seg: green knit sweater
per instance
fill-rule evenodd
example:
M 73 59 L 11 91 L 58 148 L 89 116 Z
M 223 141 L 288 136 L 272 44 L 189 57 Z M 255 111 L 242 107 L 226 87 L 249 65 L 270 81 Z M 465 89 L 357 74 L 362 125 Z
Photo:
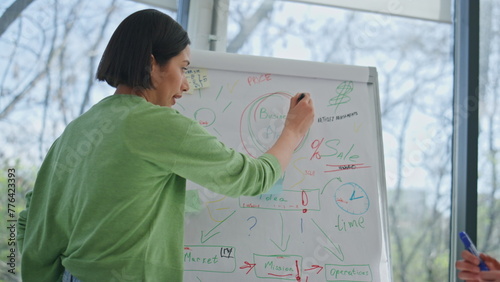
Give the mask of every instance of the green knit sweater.
M 196 122 L 183 116 L 173 109 L 154 105 L 139 97 L 131 95 L 113 95 L 104 99 L 67 126 L 64 132 L 51 147 L 41 167 L 26 210 L 21 213 L 18 225 L 18 239 L 22 257 L 22 281 L 60 281 L 65 268 L 82 281 L 182 281 L 183 271 L 183 228 L 186 178 L 215 192 L 232 197 L 243 195 L 258 195 L 270 189 L 280 176 L 281 168 L 276 158 L 268 153 L 257 159 L 252 158 L 226 147 Z

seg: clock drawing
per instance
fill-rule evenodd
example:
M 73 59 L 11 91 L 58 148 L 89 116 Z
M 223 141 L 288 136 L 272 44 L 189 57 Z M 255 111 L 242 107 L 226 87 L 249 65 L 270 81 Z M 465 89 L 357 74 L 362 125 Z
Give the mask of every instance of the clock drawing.
M 360 215 L 366 213 L 370 205 L 369 197 L 362 187 L 355 183 L 350 182 L 344 184 L 337 189 L 334 196 L 335 201 L 338 207 L 350 214 L 356 215 Z

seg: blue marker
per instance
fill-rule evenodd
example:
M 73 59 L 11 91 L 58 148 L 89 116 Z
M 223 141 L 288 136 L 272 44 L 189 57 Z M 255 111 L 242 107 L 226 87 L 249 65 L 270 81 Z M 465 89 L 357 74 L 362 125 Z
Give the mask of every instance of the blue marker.
M 474 244 L 466 232 L 463 231 L 459 233 L 459 236 L 463 243 L 466 249 L 481 260 L 479 266 L 481 271 L 489 271 L 489 269 L 481 258 L 480 259 L 479 253 L 476 248 Z

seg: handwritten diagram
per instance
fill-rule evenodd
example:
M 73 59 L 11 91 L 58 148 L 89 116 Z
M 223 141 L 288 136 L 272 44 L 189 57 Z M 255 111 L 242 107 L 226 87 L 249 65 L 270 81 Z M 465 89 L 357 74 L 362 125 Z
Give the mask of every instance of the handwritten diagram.
M 372 104 L 373 97 L 366 83 L 347 80 L 324 80 L 283 76 L 270 73 L 250 73 L 207 69 L 202 71 L 192 70 L 192 79 L 203 79 L 190 84 L 209 86 L 196 88 L 191 95 L 186 95 L 177 107 L 180 112 L 197 121 L 229 147 L 256 158 L 266 152 L 275 142 L 283 129 L 291 97 L 306 88 L 315 103 L 316 119 L 309 132 L 297 146 L 291 162 L 283 177 L 283 189 L 274 194 L 263 194 L 255 197 L 243 196 L 235 199 L 218 195 L 194 184 L 188 184 L 188 189 L 197 189 L 203 208 L 199 213 L 186 214 L 184 258 L 186 281 L 383 281 L 389 265 L 380 259 L 387 256 L 381 204 L 385 187 L 380 187 L 381 167 L 380 147 Z

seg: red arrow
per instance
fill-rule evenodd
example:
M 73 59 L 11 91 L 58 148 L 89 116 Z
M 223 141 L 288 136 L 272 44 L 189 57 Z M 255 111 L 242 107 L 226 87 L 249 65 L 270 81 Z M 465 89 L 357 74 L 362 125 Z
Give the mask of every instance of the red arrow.
M 246 261 L 244 263 L 246 264 L 243 266 L 238 267 L 241 269 L 249 268 L 249 269 L 246 274 L 247 274 L 254 268 L 256 264 L 252 264 Z
M 306 269 L 304 269 L 304 271 L 308 271 L 317 269 L 319 268 L 318 272 L 317 270 L 317 274 L 318 274 L 322 271 L 324 267 L 323 267 L 319 265 L 312 265 L 312 268 Z

